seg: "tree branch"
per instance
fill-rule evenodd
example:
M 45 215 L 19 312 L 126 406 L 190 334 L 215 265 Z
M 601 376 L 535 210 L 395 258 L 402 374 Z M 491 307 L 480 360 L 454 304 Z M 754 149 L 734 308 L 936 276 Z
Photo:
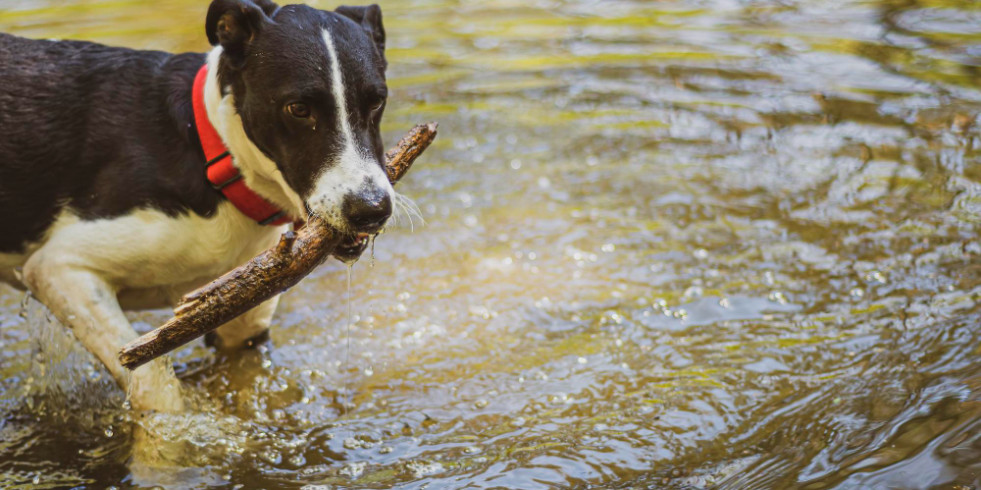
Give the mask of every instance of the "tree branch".
M 277 245 L 208 284 L 184 296 L 174 310 L 175 316 L 163 325 L 124 346 L 118 355 L 122 365 L 132 370 L 193 340 L 200 337 L 295 285 L 330 256 L 343 236 L 321 219 L 312 215 L 298 232 L 288 231 L 282 235 Z M 386 172 L 393 185 L 404 176 L 414 161 L 433 141 L 437 133 L 437 123 L 415 126 L 386 156 Z

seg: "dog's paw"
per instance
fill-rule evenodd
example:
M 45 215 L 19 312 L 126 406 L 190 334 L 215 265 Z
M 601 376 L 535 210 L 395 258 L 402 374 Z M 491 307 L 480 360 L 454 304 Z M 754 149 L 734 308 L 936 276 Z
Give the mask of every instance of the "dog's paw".
M 158 359 L 134 370 L 127 391 L 129 401 L 133 409 L 140 411 L 147 410 L 166 413 L 179 413 L 184 411 L 184 399 L 180 383 L 169 364 L 165 364 L 165 360 Z

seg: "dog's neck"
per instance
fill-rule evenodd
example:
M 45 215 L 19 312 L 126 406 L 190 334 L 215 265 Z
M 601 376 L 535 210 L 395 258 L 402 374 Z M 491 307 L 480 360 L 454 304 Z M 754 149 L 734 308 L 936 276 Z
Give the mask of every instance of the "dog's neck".
M 246 185 L 261 196 L 279 207 L 293 218 L 305 217 L 306 213 L 302 198 L 287 184 L 280 170 L 246 135 L 242 120 L 236 109 L 233 95 L 229 92 L 223 96 L 217 74 L 222 48 L 218 45 L 207 56 L 208 73 L 204 91 L 205 105 L 209 119 L 233 157 L 234 164 L 239 170 Z

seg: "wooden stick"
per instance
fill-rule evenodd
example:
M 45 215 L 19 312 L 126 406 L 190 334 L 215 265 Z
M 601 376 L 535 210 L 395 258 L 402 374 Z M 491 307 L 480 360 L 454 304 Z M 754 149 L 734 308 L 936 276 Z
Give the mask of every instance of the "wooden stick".
M 296 284 L 330 256 L 343 237 L 322 219 L 312 216 L 298 232 L 288 231 L 282 235 L 277 245 L 208 284 L 184 296 L 174 310 L 175 316 L 163 325 L 124 346 L 118 355 L 122 365 L 132 370 L 193 340 L 200 337 Z M 431 144 L 437 133 L 437 123 L 415 126 L 386 156 L 386 172 L 393 185 L 404 176 L 416 158 Z

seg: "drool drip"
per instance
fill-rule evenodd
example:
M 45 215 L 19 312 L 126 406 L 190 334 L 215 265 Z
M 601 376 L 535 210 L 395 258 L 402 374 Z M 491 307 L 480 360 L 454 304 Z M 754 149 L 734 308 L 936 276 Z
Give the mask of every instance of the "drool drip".
M 345 370 L 350 368 L 351 334 L 353 319 L 352 294 L 352 282 L 354 261 L 347 264 L 347 311 L 346 336 L 345 359 L 344 364 Z M 345 385 L 344 390 L 347 395 L 346 400 L 343 404 L 343 413 L 346 413 L 351 405 L 353 405 L 353 393 L 350 386 L 350 380 L 345 377 Z
M 375 260 L 375 254 L 374 256 L 375 248 L 375 241 L 378 235 L 379 234 L 375 234 L 370 237 L 370 249 L 369 264 L 369 268 L 373 268 Z

